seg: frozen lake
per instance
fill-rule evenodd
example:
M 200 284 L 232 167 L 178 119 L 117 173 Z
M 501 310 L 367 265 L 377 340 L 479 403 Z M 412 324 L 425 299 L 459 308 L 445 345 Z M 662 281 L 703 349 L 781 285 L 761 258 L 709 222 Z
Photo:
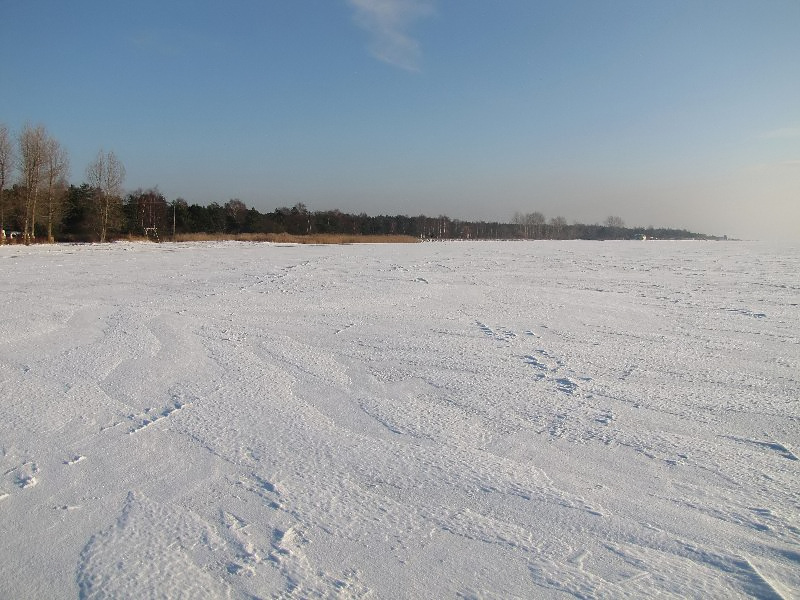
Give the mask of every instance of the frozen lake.
M 760 243 L 666 242 L 454 242 L 405 245 L 295 246 L 237 243 L 0 247 L 0 400 L 0 598 L 340 598 L 800 597 L 800 247 Z

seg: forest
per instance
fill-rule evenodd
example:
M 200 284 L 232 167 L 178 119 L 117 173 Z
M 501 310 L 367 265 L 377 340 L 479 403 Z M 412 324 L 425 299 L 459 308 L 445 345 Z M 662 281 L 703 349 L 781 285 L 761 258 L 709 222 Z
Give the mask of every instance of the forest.
M 124 192 L 125 167 L 114 153 L 101 150 L 85 170 L 85 181 L 77 185 L 68 183 L 69 161 L 65 148 L 41 126 L 25 125 L 14 142 L 7 127 L 0 124 L 0 243 L 75 242 L 103 242 L 118 239 L 178 240 L 187 235 L 230 236 L 261 234 L 377 236 L 405 236 L 423 240 L 566 239 L 719 239 L 681 229 L 628 227 L 620 216 L 610 216 L 601 224 L 569 223 L 559 215 L 548 220 L 541 212 L 517 213 L 509 220 L 483 221 L 462 220 L 443 215 L 427 216 L 351 214 L 337 210 L 310 211 L 303 203 L 262 212 L 238 199 L 201 205 L 178 198 L 170 201 L 155 187 Z

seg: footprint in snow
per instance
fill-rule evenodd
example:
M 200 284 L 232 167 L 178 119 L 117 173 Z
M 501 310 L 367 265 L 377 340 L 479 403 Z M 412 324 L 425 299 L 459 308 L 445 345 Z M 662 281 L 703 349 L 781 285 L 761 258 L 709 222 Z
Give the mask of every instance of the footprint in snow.
M 560 378 L 555 381 L 559 390 L 569 395 L 573 395 L 577 390 L 578 387 L 576 383 L 565 377 L 566 378 Z
M 610 409 L 606 409 L 599 414 L 594 420 L 598 423 L 602 425 L 608 425 L 614 421 L 614 417 L 613 413 Z
M 34 487 L 38 484 L 38 480 L 36 476 L 40 470 L 36 463 L 26 463 L 15 469 L 14 482 L 16 486 L 22 489 L 28 489 Z

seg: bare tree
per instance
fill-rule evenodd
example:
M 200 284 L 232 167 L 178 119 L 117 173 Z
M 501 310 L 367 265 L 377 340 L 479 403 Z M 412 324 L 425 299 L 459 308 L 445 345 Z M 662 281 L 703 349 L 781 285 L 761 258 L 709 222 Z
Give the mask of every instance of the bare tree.
M 45 141 L 44 174 L 46 189 L 45 201 L 46 205 L 47 237 L 50 243 L 54 243 L 53 230 L 53 223 L 60 216 L 66 189 L 66 178 L 69 168 L 69 162 L 66 150 L 56 139 L 49 137 Z
M 47 135 L 44 127 L 40 125 L 33 127 L 26 123 L 19 137 L 21 183 L 24 189 L 23 240 L 28 245 L 34 238 L 34 230 L 36 219 L 37 202 L 43 173 L 46 150 Z
M 246 216 L 247 210 L 246 204 L 237 198 L 228 201 L 224 206 L 228 223 L 232 226 L 231 229 L 238 233 L 242 230 Z
M 520 226 L 520 230 L 522 234 L 523 238 L 527 239 L 540 237 L 542 228 L 546 221 L 544 216 L 541 212 L 535 211 L 535 212 L 524 214 L 516 211 L 513 218 L 513 224 Z
M 529 213 L 525 216 L 526 225 L 529 226 L 534 238 L 540 238 L 543 226 L 546 223 L 544 215 L 540 212 L 537 211 Z
M 567 225 L 566 219 L 562 216 L 558 216 L 551 218 L 550 223 L 551 228 L 555 237 L 560 238 L 562 233 L 564 229 Z
M 14 159 L 13 148 L 8 129 L 4 124 L 0 124 L 0 230 L 2 230 L 2 234 L 0 234 L 0 244 L 5 243 L 5 199 L 4 194 L 6 183 L 10 176 L 13 166 Z
M 612 215 L 608 217 L 605 221 L 606 227 L 613 228 L 625 228 L 625 222 L 621 217 Z
M 120 204 L 121 199 L 122 185 L 125 178 L 125 168 L 113 152 L 106 153 L 100 149 L 95 160 L 87 166 L 86 175 L 88 182 L 95 190 L 100 218 L 100 242 L 105 242 L 107 236 L 110 216 L 113 208 Z
M 516 210 L 512 218 L 512 224 L 519 226 L 519 232 L 523 238 L 528 238 L 528 230 L 525 217 L 526 215 Z

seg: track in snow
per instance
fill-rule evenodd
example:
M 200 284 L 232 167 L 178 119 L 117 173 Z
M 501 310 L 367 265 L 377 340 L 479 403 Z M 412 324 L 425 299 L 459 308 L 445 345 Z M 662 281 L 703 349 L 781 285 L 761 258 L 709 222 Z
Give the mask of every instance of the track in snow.
M 0 248 L 0 276 L 5 283 L 0 320 L 0 393 L 5 400 L 0 435 L 0 596 L 6 597 L 446 597 L 794 597 L 800 588 L 798 498 L 800 331 L 800 250 L 762 244 L 565 242 L 286 247 L 264 244 L 111 245 Z

